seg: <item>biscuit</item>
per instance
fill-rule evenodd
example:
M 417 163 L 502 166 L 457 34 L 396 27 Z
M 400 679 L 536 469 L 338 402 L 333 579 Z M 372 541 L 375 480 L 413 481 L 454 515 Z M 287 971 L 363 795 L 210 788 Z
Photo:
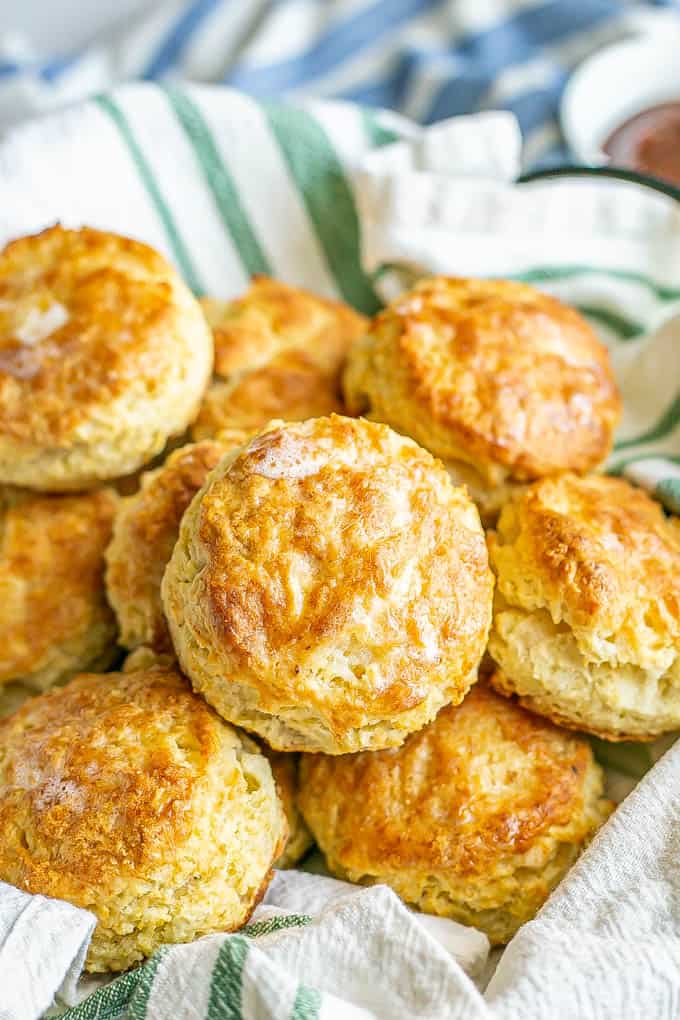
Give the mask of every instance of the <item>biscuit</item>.
M 274 865 L 278 869 L 291 869 L 302 859 L 313 844 L 312 836 L 297 806 L 298 778 L 298 756 L 274 751 L 265 746 L 262 749 L 269 761 L 286 817 L 289 835 L 285 849 Z
M 583 318 L 574 310 L 527 285 L 518 282 L 437 277 L 424 280 L 378 315 L 364 338 L 352 347 L 344 377 L 344 390 L 348 411 L 385 422 L 411 437 L 444 461 L 457 485 L 464 482 L 486 518 L 491 520 L 516 487 L 535 479 L 569 470 L 585 474 L 606 460 L 620 412 L 620 403 L 607 352 Z
M 202 304 L 207 320 L 213 329 L 215 344 L 215 375 L 193 429 L 194 439 L 204 439 L 227 427 L 257 431 L 274 418 L 301 420 L 343 410 L 340 388 L 340 374 L 350 343 L 364 332 L 368 321 L 348 306 L 265 277 L 256 277 L 244 297 L 231 302 L 203 299 Z
M 647 739 L 680 727 L 680 534 L 650 497 L 619 478 L 565 476 L 538 482 L 502 510 L 496 533 L 489 534 L 490 559 L 498 580 L 489 652 L 500 668 L 495 681 L 498 689 L 516 694 L 526 706 L 561 723 L 609 739 Z
M 241 450 L 224 458 L 184 515 L 178 540 L 162 581 L 163 605 L 179 662 L 192 683 L 227 720 L 259 734 L 273 749 L 322 751 L 331 754 L 397 745 L 432 718 L 445 703 L 460 701 L 473 680 L 487 641 L 493 583 L 478 512 L 463 489 L 455 489 L 442 466 L 412 441 L 377 423 L 332 416 L 299 423 L 275 423 Z
M 122 501 L 115 519 L 112 539 L 106 554 L 107 564 L 106 577 L 107 593 L 118 620 L 121 644 L 130 650 L 144 644 L 160 652 L 172 651 L 172 646 L 160 600 L 160 586 L 163 573 L 177 539 L 182 516 L 194 496 L 204 483 L 209 473 L 230 449 L 247 438 L 247 433 L 229 433 L 226 443 L 215 439 L 187 445 L 173 452 L 161 467 L 142 476 L 140 489 L 133 495 Z
M 298 755 L 274 751 L 265 744 L 261 744 L 261 749 L 269 761 L 287 821 L 288 831 L 288 838 L 284 851 L 274 864 L 277 869 L 292 868 L 306 853 L 313 841 L 310 833 L 297 807 L 296 800 L 298 784 Z M 140 646 L 128 655 L 123 664 L 122 669 L 125 673 L 148 669 L 155 666 L 175 669 L 179 669 L 171 652 L 157 652 L 148 646 Z M 0 699 L 0 717 L 17 707 L 19 703 L 16 696 L 5 706 Z
M 564 731 L 498 696 L 480 682 L 458 707 L 444 707 L 433 722 L 409 737 L 400 749 L 335 757 L 302 755 L 298 804 L 334 876 L 358 883 L 386 883 L 405 901 L 423 912 L 447 917 L 485 932 L 493 944 L 505 944 L 522 924 L 531 919 L 612 809 L 603 796 L 603 775 L 586 740 Z
M 146 645 L 141 645 L 126 655 L 121 666 L 121 671 L 125 673 L 149 669 L 157 666 L 178 670 L 178 665 L 173 651 L 159 652 Z
M 197 413 L 212 370 L 213 338 L 198 304 L 172 267 L 148 245 L 93 229 L 68 230 L 55 226 L 36 235 L 23 237 L 7 245 L 0 254 L 0 482 L 47 491 L 81 489 L 131 473 L 159 453 L 170 436 L 183 432 Z
M 164 667 L 126 674 L 81 675 L 64 687 L 33 699 L 0 724 L 0 879 L 31 893 L 63 899 L 92 912 L 98 920 L 85 963 L 89 971 L 124 970 L 152 954 L 161 944 L 187 942 L 208 933 L 233 930 L 245 923 L 269 882 L 272 863 L 285 844 L 286 822 L 267 760 L 249 739 L 225 724 L 176 672 Z
M 111 489 L 76 495 L 39 495 L 6 488 L 0 494 L 0 689 L 11 684 L 37 692 L 68 679 L 84 669 L 105 669 L 116 657 L 116 622 L 106 599 L 104 584 L 104 553 L 110 538 L 118 497 Z

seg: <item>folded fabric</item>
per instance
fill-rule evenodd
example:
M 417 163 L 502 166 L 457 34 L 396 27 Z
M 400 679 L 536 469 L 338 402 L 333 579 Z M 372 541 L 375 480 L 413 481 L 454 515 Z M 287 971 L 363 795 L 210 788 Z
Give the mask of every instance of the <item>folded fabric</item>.
M 89 940 L 96 923 L 94 916 L 67 903 L 41 896 L 31 896 L 0 882 L 0 1020 L 31 1020 L 42 1015 L 58 993 L 68 1002 L 76 996 L 76 985 L 81 973 Z
M 299 871 L 280 871 L 276 876 L 265 896 L 263 905 L 257 911 L 254 919 L 275 916 L 285 912 L 316 915 L 356 892 L 358 887 L 331 878 Z M 413 911 L 409 915 L 416 922 L 450 954 L 468 975 L 479 979 L 483 974 L 489 953 L 489 940 L 483 933 L 446 919 Z
M 320 876 L 290 872 L 278 873 L 254 919 L 238 935 L 206 937 L 193 944 L 160 950 L 146 965 L 115 980 L 63 1014 L 64 1020 L 90 1020 L 94 1017 L 177 1020 L 241 1017 L 245 1020 L 289 1017 L 293 1020 L 312 1020 L 317 1017 L 339 1018 L 471 1017 L 470 1009 L 485 1009 L 479 994 L 461 965 L 479 970 L 487 958 L 487 937 L 448 920 L 441 923 L 439 933 L 449 929 L 444 945 L 384 885 L 365 890 Z M 29 1014 L 18 1012 L 7 1017 L 29 1020 Z M 290 912 L 303 906 L 305 914 Z
M 647 775 L 614 814 L 602 832 L 533 922 L 524 926 L 508 946 L 487 989 L 485 996 L 494 1017 L 503 1020 L 558 1017 L 562 1020 L 613 1020 L 625 1017 L 647 1017 L 659 1020 L 677 1016 L 680 998 L 680 805 L 673 793 L 680 778 L 680 745 L 675 745 Z
M 398 110 L 412 119 L 428 124 L 456 115 L 504 107 L 518 118 L 526 139 L 525 163 L 564 161 L 567 155 L 558 125 L 558 106 L 570 69 L 600 47 L 640 31 L 667 34 L 678 26 L 673 0 L 621 4 L 618 0 L 554 0 L 544 3 L 521 0 L 354 0 L 277 0 L 165 0 L 139 15 L 80 49 L 37 54 L 29 41 L 0 33 L 0 125 L 81 99 L 130 79 L 226 83 L 259 98 L 334 98 Z M 115 16 L 107 10 L 104 20 L 110 25 Z

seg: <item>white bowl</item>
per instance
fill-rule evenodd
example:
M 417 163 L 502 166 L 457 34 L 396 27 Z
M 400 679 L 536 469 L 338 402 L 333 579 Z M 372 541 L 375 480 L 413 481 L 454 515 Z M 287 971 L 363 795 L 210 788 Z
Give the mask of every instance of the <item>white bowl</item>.
M 561 104 L 561 123 L 566 140 L 579 162 L 596 165 L 608 162 L 609 158 L 602 148 L 612 131 L 630 117 L 656 104 L 680 99 L 680 18 L 677 25 L 673 24 L 664 32 L 658 31 L 606 47 L 580 65 L 569 80 Z

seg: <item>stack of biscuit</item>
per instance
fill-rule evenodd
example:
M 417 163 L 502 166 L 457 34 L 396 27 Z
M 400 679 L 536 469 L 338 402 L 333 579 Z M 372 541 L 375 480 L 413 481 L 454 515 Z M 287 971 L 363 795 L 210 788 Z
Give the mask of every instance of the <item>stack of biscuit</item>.
M 410 906 L 474 926 L 502 945 L 535 913 L 612 810 L 586 735 L 643 740 L 680 727 L 680 532 L 649 497 L 622 481 L 597 474 L 610 450 L 621 406 L 606 351 L 579 313 L 522 283 L 442 278 L 424 280 L 370 321 L 346 306 L 262 277 L 235 302 L 197 301 L 163 258 L 145 245 L 98 230 L 54 228 L 9 244 L 0 255 L 0 677 L 5 718 L 0 723 L 0 880 L 89 909 L 98 917 L 86 964 L 91 971 L 124 970 L 163 945 L 243 926 L 268 885 L 274 867 L 293 867 L 316 841 L 332 874 L 357 883 L 386 882 Z

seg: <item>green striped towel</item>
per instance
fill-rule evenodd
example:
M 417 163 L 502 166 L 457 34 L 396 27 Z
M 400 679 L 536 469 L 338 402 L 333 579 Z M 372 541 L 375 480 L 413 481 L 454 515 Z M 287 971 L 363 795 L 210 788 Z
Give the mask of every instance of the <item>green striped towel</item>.
M 632 184 L 607 180 L 553 180 L 516 186 L 521 141 L 511 115 L 487 114 L 422 129 L 392 115 L 368 113 L 348 104 L 313 103 L 296 107 L 262 103 L 227 89 L 130 85 L 9 133 L 0 146 L 0 242 L 59 220 L 69 225 L 87 223 L 142 238 L 170 256 L 195 292 L 227 297 L 242 292 L 251 274 L 259 271 L 344 299 L 368 314 L 415 276 L 430 272 L 513 276 L 533 282 L 581 308 L 610 346 L 626 409 L 610 468 L 651 489 L 669 507 L 680 511 L 680 212 L 671 199 Z M 70 1013 L 69 1020 L 127 1017 L 189 1018 L 260 1017 L 482 1016 L 483 1003 L 461 970 L 385 890 L 357 893 L 343 918 L 285 920 L 276 931 L 262 928 L 161 952 L 142 968 L 113 982 Z M 601 747 L 623 793 L 650 767 L 663 748 Z
M 362 889 L 327 878 L 295 872 L 278 873 L 256 918 L 235 935 L 213 935 L 187 946 L 164 947 L 141 967 L 106 983 L 70 1009 L 50 1011 L 64 1020 L 293 1020 L 341 1020 L 424 1016 L 462 1018 L 479 997 L 466 972 L 479 975 L 487 960 L 488 942 L 485 936 L 444 919 L 412 914 L 386 886 Z M 440 1013 L 445 996 L 451 999 L 451 1009 Z M 383 978 L 377 981 L 377 967 L 383 968 Z M 312 914 L 298 912 L 302 903 Z

